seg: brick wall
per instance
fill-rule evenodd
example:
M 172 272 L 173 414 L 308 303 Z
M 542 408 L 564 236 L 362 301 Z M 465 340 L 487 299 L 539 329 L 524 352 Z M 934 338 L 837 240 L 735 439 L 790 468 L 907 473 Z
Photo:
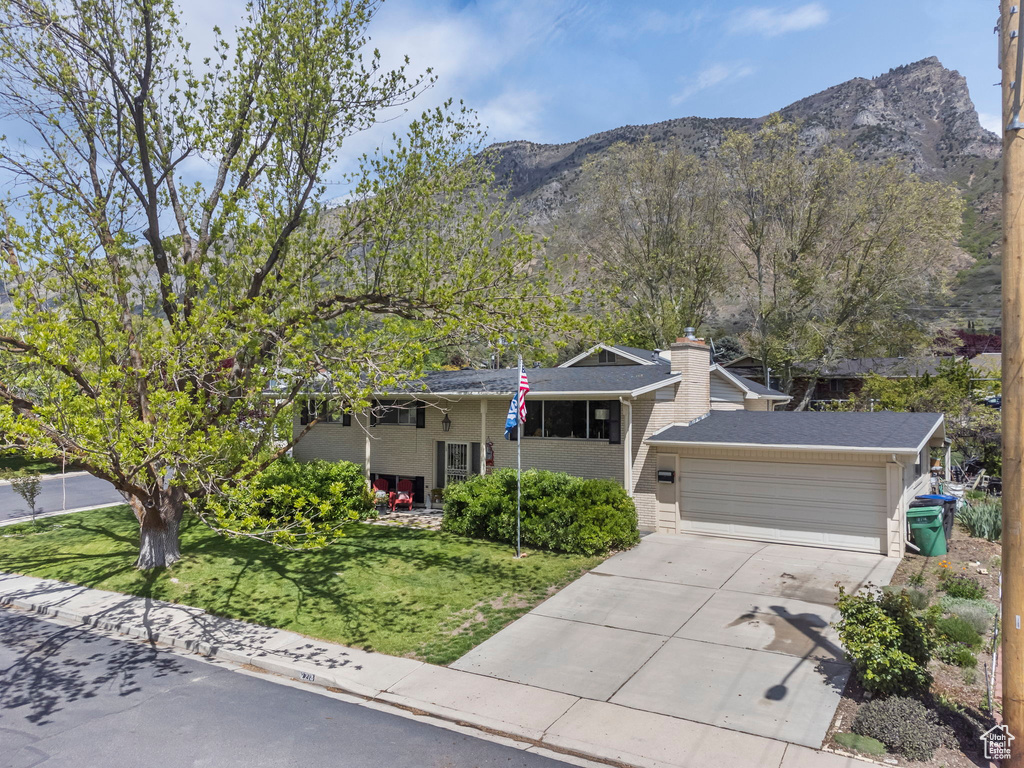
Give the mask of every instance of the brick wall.
M 338 424 L 317 424 L 294 448 L 295 459 L 364 462 L 366 437 L 370 435 L 370 468 L 373 473 L 415 476 L 423 476 L 426 490 L 437 486 L 435 475 L 437 441 L 480 443 L 493 442 L 495 468 L 516 467 L 516 442 L 504 440 L 504 427 L 508 404 L 507 398 L 487 398 L 486 433 L 482 433 L 480 399 L 452 400 L 427 404 L 424 429 L 406 425 L 378 425 L 365 430 L 366 416 L 359 415 L 348 428 Z M 523 438 L 522 466 L 568 473 L 585 478 L 607 478 L 623 483 L 625 446 L 601 441 L 548 438 Z M 451 430 L 445 433 L 441 424 L 446 410 L 451 420 Z M 481 463 L 485 463 L 483 446 L 481 446 Z M 301 429 L 297 419 L 293 428 Z

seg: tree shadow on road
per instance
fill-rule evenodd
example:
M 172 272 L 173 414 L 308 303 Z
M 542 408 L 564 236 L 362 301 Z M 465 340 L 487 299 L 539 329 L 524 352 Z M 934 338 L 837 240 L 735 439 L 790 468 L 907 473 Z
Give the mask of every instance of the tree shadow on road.
M 86 702 L 104 692 L 116 692 L 118 696 L 127 699 L 142 692 L 141 681 L 148 679 L 190 675 L 190 671 L 175 656 L 152 645 L 114 640 L 85 627 L 67 627 L 51 624 L 29 615 L 0 610 L 0 716 L 18 715 L 29 723 L 39 726 L 54 722 L 55 716 L 71 704 Z M 127 700 L 123 707 L 132 706 Z

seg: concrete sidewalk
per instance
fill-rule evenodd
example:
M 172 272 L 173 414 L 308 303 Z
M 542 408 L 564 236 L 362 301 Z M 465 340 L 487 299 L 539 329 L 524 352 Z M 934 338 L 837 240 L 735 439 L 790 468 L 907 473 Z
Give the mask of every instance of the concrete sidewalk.
M 401 658 L 387 656 L 316 640 L 289 632 L 213 616 L 200 609 L 30 577 L 0 573 L 0 603 L 181 648 L 340 691 L 533 744 L 538 748 L 605 762 L 653 768 L 698 768 L 728 762 L 731 768 L 858 768 L 863 761 L 701 723 Z

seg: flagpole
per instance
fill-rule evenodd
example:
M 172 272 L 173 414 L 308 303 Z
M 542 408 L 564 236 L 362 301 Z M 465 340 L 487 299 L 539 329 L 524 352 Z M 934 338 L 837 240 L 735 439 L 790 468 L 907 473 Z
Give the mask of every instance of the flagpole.
M 521 455 L 522 419 L 518 417 L 522 412 L 522 403 L 517 401 L 517 406 L 519 410 L 517 414 L 517 483 L 516 536 L 516 557 L 521 558 Z M 523 375 L 523 357 L 519 355 L 518 360 L 517 399 L 522 396 L 520 386 Z

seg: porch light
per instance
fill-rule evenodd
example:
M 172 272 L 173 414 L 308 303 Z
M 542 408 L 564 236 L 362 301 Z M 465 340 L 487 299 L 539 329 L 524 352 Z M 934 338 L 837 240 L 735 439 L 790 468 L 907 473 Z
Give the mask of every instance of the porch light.
M 443 430 L 445 433 L 449 432 L 452 425 L 452 421 L 446 412 L 444 418 L 441 423 Z

